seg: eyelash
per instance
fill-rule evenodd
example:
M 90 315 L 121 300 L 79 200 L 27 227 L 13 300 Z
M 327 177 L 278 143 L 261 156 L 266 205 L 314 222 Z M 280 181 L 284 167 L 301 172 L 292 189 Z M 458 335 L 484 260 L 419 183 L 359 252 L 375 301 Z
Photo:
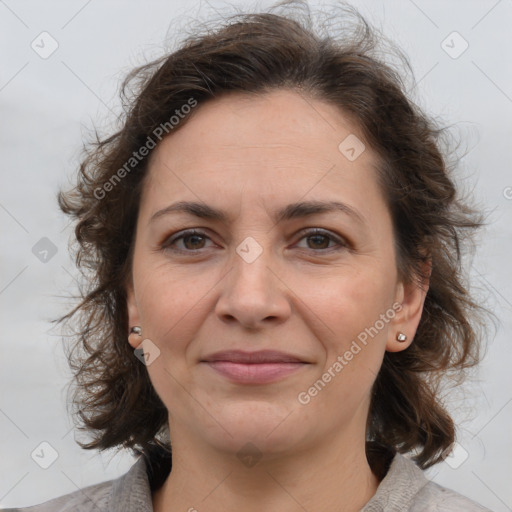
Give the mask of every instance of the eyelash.
M 165 251 L 179 252 L 191 254 L 198 253 L 201 249 L 194 250 L 178 249 L 172 247 L 173 244 L 182 239 L 192 236 L 199 236 L 203 238 L 210 239 L 210 238 L 205 232 L 195 229 L 190 229 L 178 233 L 168 238 L 161 244 L 161 248 Z M 349 248 L 348 242 L 341 238 L 327 231 L 318 228 L 314 228 L 307 231 L 303 232 L 299 241 L 305 238 L 316 236 L 321 236 L 330 239 L 338 244 L 338 247 L 332 248 L 318 249 L 320 250 L 310 249 L 314 252 L 326 252 L 337 251 Z

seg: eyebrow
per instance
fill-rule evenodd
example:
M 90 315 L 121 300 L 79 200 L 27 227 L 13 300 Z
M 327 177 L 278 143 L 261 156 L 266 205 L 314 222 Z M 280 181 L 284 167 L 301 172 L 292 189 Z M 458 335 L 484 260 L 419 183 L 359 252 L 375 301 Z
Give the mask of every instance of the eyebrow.
M 301 218 L 317 214 L 336 212 L 341 212 L 351 217 L 359 223 L 365 225 L 367 224 L 361 214 L 352 207 L 344 203 L 336 201 L 304 201 L 290 204 L 280 209 L 272 215 L 273 222 L 277 223 L 298 218 Z M 229 215 L 224 211 L 212 207 L 204 203 L 187 201 L 181 201 L 172 204 L 154 213 L 149 220 L 150 223 L 163 216 L 173 213 L 185 213 L 199 218 L 217 221 L 225 223 L 229 222 Z

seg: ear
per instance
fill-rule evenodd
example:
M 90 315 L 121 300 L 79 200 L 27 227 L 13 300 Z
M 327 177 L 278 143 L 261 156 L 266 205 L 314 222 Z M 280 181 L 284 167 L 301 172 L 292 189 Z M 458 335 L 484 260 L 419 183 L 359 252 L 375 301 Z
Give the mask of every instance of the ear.
M 388 339 L 386 345 L 386 351 L 391 352 L 397 352 L 402 351 L 409 347 L 412 343 L 422 315 L 425 300 L 429 287 L 429 283 L 432 266 L 431 259 L 424 265 L 424 278 L 405 283 L 401 281 L 397 283 L 397 288 L 395 296 L 395 303 L 401 304 L 401 308 L 396 310 L 397 312 L 390 326 Z M 401 342 L 396 339 L 397 333 L 404 333 L 407 337 L 406 341 Z
M 130 335 L 130 331 L 131 327 L 137 326 L 141 326 L 139 312 L 135 296 L 134 288 L 133 283 L 130 279 L 126 286 L 126 299 L 128 318 L 128 331 L 127 335 L 129 344 L 135 349 L 138 348 L 141 342 L 141 337 L 134 334 Z

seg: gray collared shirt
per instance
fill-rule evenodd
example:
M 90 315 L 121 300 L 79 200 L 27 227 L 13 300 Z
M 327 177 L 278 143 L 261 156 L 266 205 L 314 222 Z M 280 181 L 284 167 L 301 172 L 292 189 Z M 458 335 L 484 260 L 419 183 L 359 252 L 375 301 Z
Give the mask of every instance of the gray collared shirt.
M 423 472 L 413 461 L 402 455 L 396 454 L 386 475 L 380 484 L 375 494 L 360 512 L 491 512 L 490 510 L 449 489 L 443 487 L 427 479 Z M 91 486 L 32 507 L 5 509 L 5 512 L 153 512 L 151 488 L 145 458 L 141 455 L 128 472 L 116 479 Z

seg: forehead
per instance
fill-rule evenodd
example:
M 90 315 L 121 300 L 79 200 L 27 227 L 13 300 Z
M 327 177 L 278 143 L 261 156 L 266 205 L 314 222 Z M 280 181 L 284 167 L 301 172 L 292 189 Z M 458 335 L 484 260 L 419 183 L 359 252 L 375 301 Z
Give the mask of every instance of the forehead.
M 171 145 L 175 150 L 179 145 L 180 151 L 175 151 L 173 160 L 177 164 L 183 161 L 207 159 L 209 155 L 204 151 L 187 151 L 187 149 L 207 148 L 217 154 L 225 151 L 226 157 L 233 146 L 245 153 L 260 153 L 259 148 L 264 145 L 266 152 L 273 152 L 272 158 L 289 158 L 291 153 L 332 164 L 339 160 L 341 143 L 349 136 L 356 145 L 360 143 L 356 150 L 360 152 L 363 138 L 358 125 L 336 106 L 330 103 L 312 98 L 304 93 L 286 89 L 280 89 L 260 94 L 238 93 L 229 93 L 218 99 L 209 100 L 197 106 L 190 114 L 191 119 L 161 142 L 154 153 L 160 153 Z M 372 160 L 371 151 L 364 151 L 363 160 Z M 342 150 L 349 149 L 342 146 Z
M 333 105 L 290 90 L 277 90 L 260 95 L 230 94 L 198 105 L 184 125 L 161 142 L 152 154 L 145 191 L 146 205 L 175 199 L 227 201 L 233 195 L 242 191 L 253 202 L 258 196 L 263 199 L 282 198 L 292 203 L 302 198 L 313 199 L 345 199 L 361 203 L 368 202 L 368 198 L 381 195 L 375 179 L 376 156 L 364 142 L 358 126 Z

